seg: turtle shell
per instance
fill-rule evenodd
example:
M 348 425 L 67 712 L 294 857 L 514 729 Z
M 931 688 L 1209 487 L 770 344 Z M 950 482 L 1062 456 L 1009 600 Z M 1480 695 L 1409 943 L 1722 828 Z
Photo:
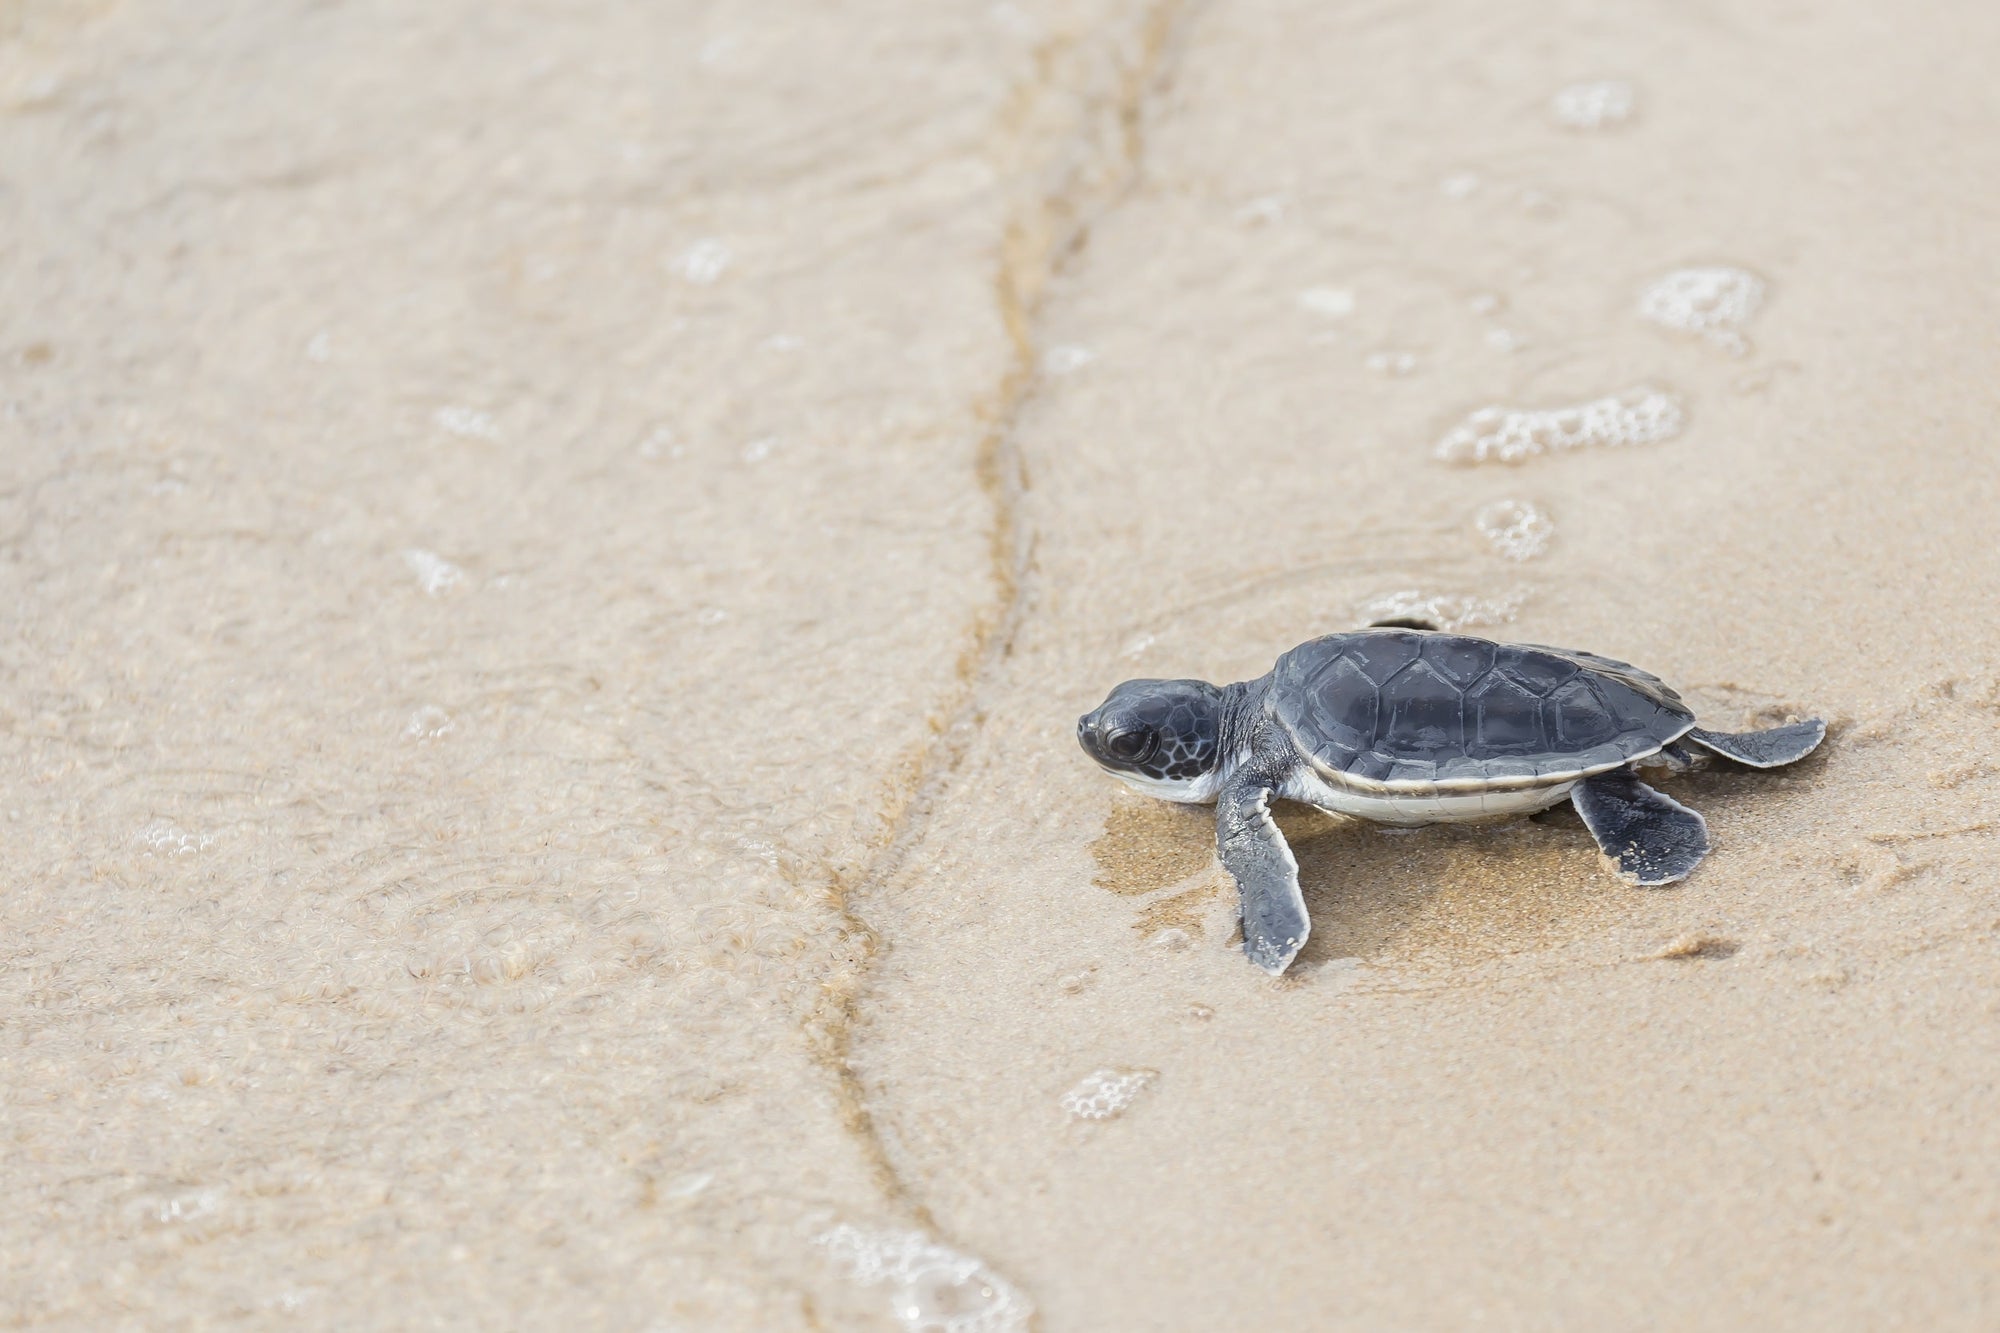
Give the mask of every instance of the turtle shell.
M 1499 643 L 1467 635 L 1404 629 L 1379 629 L 1327 636 L 1301 645 L 1280 658 L 1273 671 L 1268 707 L 1327 780 L 1364 791 L 1470 791 L 1550 785 L 1613 769 L 1655 753 L 1694 726 L 1694 717 L 1674 691 L 1657 678 L 1625 663 L 1581 651 Z

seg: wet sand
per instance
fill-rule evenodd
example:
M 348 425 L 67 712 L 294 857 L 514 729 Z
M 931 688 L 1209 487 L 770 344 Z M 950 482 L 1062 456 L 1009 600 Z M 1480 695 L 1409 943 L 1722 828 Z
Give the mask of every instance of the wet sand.
M 1647 6 L 1611 17 L 1585 4 L 804 6 L 146 5 L 0 7 L 0 579 L 12 608 L 0 689 L 8 880 L 0 916 L 0 1120 L 7 1132 L 0 1311 L 19 1326 L 863 1328 L 1989 1327 L 2000 1314 L 2000 1131 L 1987 1105 L 2000 1070 L 2000 799 L 1992 222 L 2000 143 L 1988 7 Z M 1274 983 L 1242 961 L 1206 815 L 1129 795 L 1076 751 L 1073 719 L 1129 675 L 1251 678 L 1293 643 L 1388 611 L 1627 658 L 1675 683 L 1714 727 L 1826 715 L 1824 752 L 1782 774 L 1710 769 L 1666 784 L 1707 816 L 1717 850 L 1685 885 L 1642 893 L 1609 876 L 1575 816 L 1398 834 L 1284 809 L 1316 929 L 1294 972 Z

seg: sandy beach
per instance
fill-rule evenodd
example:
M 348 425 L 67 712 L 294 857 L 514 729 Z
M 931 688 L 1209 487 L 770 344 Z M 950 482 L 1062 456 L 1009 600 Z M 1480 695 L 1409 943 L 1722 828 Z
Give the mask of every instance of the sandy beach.
M 2000 1323 L 2000 559 L 1993 292 L 2000 289 L 2000 9 L 1979 4 L 1216 3 L 692 4 L 0 0 L 0 814 L 6 849 L 0 937 L 0 1324 L 39 1329 L 503 1327 L 648 1330 L 1989 1329 Z M 1077 749 L 1075 720 L 1126 677 L 1255 678 L 1297 642 L 1392 616 L 1606 654 L 1657 672 L 1721 729 L 1826 717 L 1822 751 L 1771 774 L 1717 766 L 1660 783 L 1707 817 L 1715 852 L 1684 884 L 1646 892 L 1613 877 L 1577 816 L 1398 831 L 1280 806 L 1315 928 L 1281 979 L 1246 964 L 1210 812 L 1129 793 Z

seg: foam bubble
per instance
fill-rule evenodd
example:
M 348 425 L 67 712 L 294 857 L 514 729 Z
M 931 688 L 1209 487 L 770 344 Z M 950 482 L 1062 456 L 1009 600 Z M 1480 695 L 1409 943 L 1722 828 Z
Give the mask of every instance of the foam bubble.
M 1594 130 L 1622 123 L 1630 119 L 1635 109 L 1636 97 L 1634 87 L 1625 81 L 1606 80 L 1577 83 L 1559 90 L 1551 100 L 1550 111 L 1557 123 L 1571 129 Z
M 992 6 L 988 16 L 997 24 L 1016 36 L 1026 39 L 1033 39 L 1040 35 L 1041 29 L 1034 18 L 1013 3 L 1000 3 Z
M 911 1333 L 1012 1333 L 1029 1327 L 1034 1308 L 1024 1295 L 979 1260 L 939 1244 L 920 1231 L 863 1228 L 844 1223 L 818 1236 L 815 1240 L 858 1286 L 890 1286 L 890 1309 L 897 1322 Z
M 637 451 L 643 459 L 655 459 L 665 456 L 679 458 L 685 450 L 677 441 L 676 433 L 671 426 L 661 425 L 651 430 L 637 445 Z
M 1554 531 L 1554 525 L 1547 515 L 1533 504 L 1523 500 L 1503 499 L 1482 507 L 1475 516 L 1475 527 L 1502 556 L 1517 561 L 1524 561 L 1541 554 L 1547 547 Z
M 1060 1098 L 1060 1106 L 1073 1117 L 1084 1120 L 1108 1120 L 1121 1115 L 1132 1103 L 1140 1092 L 1157 1077 L 1157 1072 L 1149 1069 L 1105 1069 L 1094 1070 Z
M 1527 409 L 1492 405 L 1479 409 L 1445 435 L 1434 449 L 1441 460 L 1464 463 L 1495 461 L 1514 463 L 1539 454 L 1595 445 L 1618 446 L 1657 442 L 1678 435 L 1684 420 L 1679 400 L 1663 391 L 1641 386 L 1620 394 L 1553 409 Z
M 1089 348 L 1078 345 L 1059 345 L 1049 349 L 1044 358 L 1043 364 L 1048 373 L 1059 376 L 1074 373 L 1096 359 L 1096 353 Z
M 1327 318 L 1343 318 L 1353 313 L 1356 307 L 1355 295 L 1350 289 L 1317 285 L 1298 292 L 1297 304 L 1306 311 Z
M 138 1194 L 127 1203 L 127 1211 L 135 1220 L 152 1227 L 168 1227 L 199 1220 L 213 1215 L 220 1209 L 227 1195 L 226 1188 L 218 1186 L 174 1186 Z
M 1644 289 L 1637 308 L 1640 317 L 1667 328 L 1698 335 L 1736 356 L 1745 354 L 1750 346 L 1740 330 L 1762 303 L 1765 288 L 1761 279 L 1746 270 L 1722 265 L 1679 269 L 1666 274 Z
M 402 552 L 405 563 L 417 577 L 425 592 L 434 597 L 441 596 L 464 581 L 464 570 L 432 551 L 420 548 L 412 548 Z
M 1283 220 L 1287 207 L 1287 198 L 1280 194 L 1271 194 L 1255 198 L 1247 202 L 1237 210 L 1235 217 L 1238 222 L 1247 225 L 1269 225 Z
M 435 705 L 424 705 L 413 712 L 405 726 L 403 735 L 408 739 L 421 740 L 438 739 L 449 733 L 455 725 L 450 715 L 443 709 Z
M 433 416 L 434 423 L 447 433 L 464 438 L 473 438 L 492 441 L 499 438 L 498 426 L 489 414 L 464 406 L 450 405 L 438 409 Z
M 170 823 L 160 821 L 148 826 L 138 834 L 138 841 L 150 854 L 171 856 L 192 855 L 206 850 L 215 843 L 215 835 L 190 833 Z
M 1370 371 L 1387 376 L 1400 377 L 1409 375 L 1417 369 L 1418 363 L 1416 356 L 1408 352 L 1377 351 L 1364 358 L 1364 364 Z
M 1440 192 L 1449 199 L 1461 200 L 1469 197 L 1479 189 L 1483 181 L 1477 173 L 1461 172 L 1445 177 L 1439 184 Z
M 697 51 L 697 62 L 708 67 L 718 67 L 727 63 L 742 44 L 740 36 L 734 33 L 722 33 L 707 39 Z
M 704 1172 L 696 1172 L 679 1176 L 665 1188 L 664 1193 L 669 1198 L 678 1200 L 691 1199 L 706 1190 L 714 1181 L 714 1173 Z
M 1427 593 L 1420 590 L 1404 589 L 1381 594 L 1366 600 L 1357 607 L 1358 616 L 1365 623 L 1396 619 L 1425 621 L 1446 630 L 1504 623 L 1513 619 L 1525 599 L 1525 594 L 1517 591 L 1490 598 L 1482 598 L 1466 594 Z
M 729 246 L 718 238 L 705 238 L 693 243 L 675 262 L 674 268 L 685 280 L 698 285 L 708 285 L 717 281 L 727 269 L 733 257 Z

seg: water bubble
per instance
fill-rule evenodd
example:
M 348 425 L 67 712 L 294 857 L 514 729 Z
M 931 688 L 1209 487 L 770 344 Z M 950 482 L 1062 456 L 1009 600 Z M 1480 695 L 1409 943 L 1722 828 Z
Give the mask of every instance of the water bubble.
M 744 463 L 755 464 L 760 462 L 771 456 L 777 445 L 777 437 L 765 436 L 751 441 L 742 448 L 741 456 Z
M 1040 27 L 1033 17 L 1012 3 L 998 3 L 989 8 L 989 16 L 993 22 L 1017 37 L 1031 39 L 1040 36 Z
M 697 623 L 705 627 L 712 627 L 720 624 L 728 619 L 728 614 L 724 609 L 710 607 L 697 612 L 696 619 Z
M 1417 358 L 1408 352 L 1377 351 L 1368 355 L 1364 360 L 1364 364 L 1370 371 L 1387 376 L 1402 377 L 1414 373 L 1418 364 Z
M 1639 316 L 1663 327 L 1700 336 L 1733 355 L 1744 355 L 1750 348 L 1740 329 L 1762 304 L 1765 289 L 1761 278 L 1743 269 L 1724 266 L 1681 268 L 1664 275 L 1644 290 L 1638 303 Z
M 1074 1118 L 1085 1120 L 1108 1120 L 1121 1115 L 1133 1102 L 1139 1093 L 1156 1079 L 1157 1071 L 1146 1069 L 1105 1069 L 1093 1071 L 1060 1098 L 1059 1105 Z
M 196 854 L 209 848 L 216 840 L 214 835 L 191 833 L 165 821 L 158 821 L 148 826 L 137 835 L 137 841 L 152 855 L 179 856 Z
M 1087 347 L 1076 345 L 1059 345 L 1049 349 L 1043 360 L 1044 367 L 1049 374 L 1060 376 L 1070 374 L 1082 368 L 1096 359 L 1096 353 Z
M 1475 516 L 1475 527 L 1502 556 L 1517 561 L 1525 561 L 1543 553 L 1553 536 L 1554 525 L 1547 515 L 1533 504 L 1522 500 L 1502 499 L 1482 507 Z
M 1146 941 L 1149 946 L 1168 951 L 1182 951 L 1192 947 L 1192 939 L 1185 930 L 1175 927 L 1168 927 L 1157 932 Z
M 498 427 L 492 417 L 486 413 L 464 406 L 450 405 L 438 409 L 433 416 L 434 423 L 447 433 L 464 438 L 495 440 L 499 437 Z
M 1282 221 L 1288 205 L 1287 198 L 1281 194 L 1269 194 L 1252 199 L 1237 210 L 1235 217 L 1238 222 L 1245 225 L 1268 225 Z
M 679 458 L 685 450 L 677 443 L 677 433 L 669 426 L 661 425 L 652 429 L 637 445 L 637 452 L 642 458 L 655 459 L 665 456 Z
M 404 561 L 418 579 L 425 592 L 434 597 L 441 596 L 464 581 L 464 570 L 432 551 L 421 548 L 411 548 L 403 552 Z
M 1313 314 L 1328 318 L 1343 318 L 1353 313 L 1356 307 L 1355 295 L 1350 289 L 1325 286 L 1317 286 L 1301 290 L 1296 299 L 1299 307 Z
M 1439 185 L 1440 192 L 1448 199 L 1461 200 L 1468 198 L 1479 189 L 1482 183 L 1481 177 L 1476 173 L 1467 171 L 1453 174 L 1444 178 Z
M 132 1198 L 127 1206 L 134 1219 L 149 1226 L 168 1227 L 199 1220 L 214 1214 L 220 1209 L 227 1192 L 223 1187 L 177 1186 L 142 1193 Z
M 1526 598 L 1525 593 L 1517 591 L 1488 599 L 1466 594 L 1426 593 L 1418 590 L 1406 589 L 1381 594 L 1363 601 L 1355 610 L 1364 624 L 1387 620 L 1414 620 L 1426 622 L 1446 630 L 1504 623 L 1513 619 Z
M 1635 108 L 1636 96 L 1632 85 L 1624 81 L 1606 80 L 1577 83 L 1559 90 L 1551 100 L 1550 112 L 1557 123 L 1571 129 L 1593 130 L 1623 123 L 1631 117 Z
M 456 724 L 445 710 L 435 705 L 425 705 L 414 711 L 405 726 L 403 734 L 407 739 L 424 740 L 438 739 L 450 732 Z
M 1554 409 L 1524 409 L 1494 405 L 1481 408 L 1445 435 L 1434 448 L 1436 458 L 1466 464 L 1488 461 L 1514 463 L 1539 454 L 1593 445 L 1631 445 L 1655 442 L 1676 436 L 1684 424 L 1680 401 L 1665 392 L 1643 386 L 1623 393 Z
M 698 285 L 708 285 L 717 281 L 727 269 L 733 256 L 727 244 L 716 238 L 705 238 L 693 244 L 675 261 L 674 268 L 685 280 Z
M 330 334 L 325 330 L 320 330 L 311 337 L 305 346 L 304 353 L 308 360 L 317 363 L 325 363 L 330 359 L 332 347 Z
M 843 1223 L 815 1239 L 857 1285 L 890 1287 L 890 1311 L 900 1325 L 911 1333 L 1009 1333 L 1029 1327 L 1034 1308 L 1024 1295 L 977 1259 L 938 1244 L 920 1231 L 866 1229 Z
M 1488 331 L 1484 337 L 1485 344 L 1492 350 L 1505 354 L 1520 350 L 1525 344 L 1525 340 L 1514 331 L 1504 328 L 1496 328 Z
M 1536 217 L 1554 217 L 1561 211 L 1561 206 L 1557 198 L 1545 191 L 1532 188 L 1522 189 L 1519 199 L 1524 211 Z
M 1497 293 L 1486 292 L 1475 294 L 1467 300 L 1468 307 L 1473 313 L 1484 316 L 1496 313 L 1501 309 L 1504 303 L 1503 298 Z
M 678 1200 L 692 1198 L 706 1190 L 714 1181 L 714 1173 L 704 1172 L 684 1174 L 666 1186 L 663 1192 L 667 1197 Z

